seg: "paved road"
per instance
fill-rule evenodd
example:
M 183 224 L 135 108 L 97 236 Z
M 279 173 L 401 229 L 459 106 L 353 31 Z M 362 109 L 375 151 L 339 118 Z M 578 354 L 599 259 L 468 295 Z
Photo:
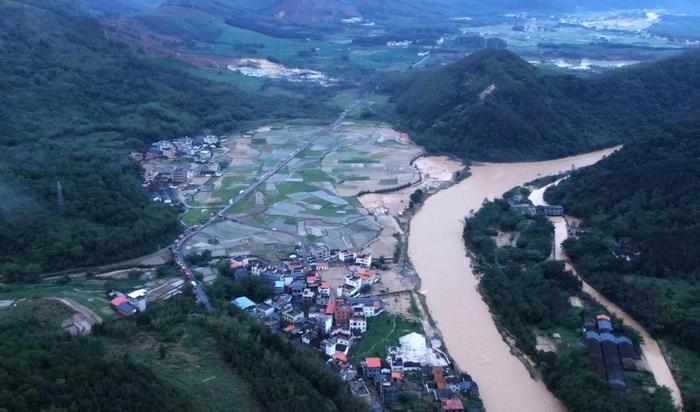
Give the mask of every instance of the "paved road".
M 182 250 L 185 243 L 194 236 L 201 232 L 207 227 L 218 220 L 223 218 L 228 211 L 256 190 L 272 176 L 285 166 L 294 158 L 302 152 L 312 146 L 319 139 L 331 131 L 335 130 L 344 121 L 347 116 L 360 102 L 356 100 L 352 105 L 342 112 L 334 122 L 313 135 L 309 141 L 295 150 L 272 169 L 264 174 L 235 197 L 230 199 L 228 203 L 212 215 L 212 217 L 201 225 L 195 225 L 189 228 L 181 235 L 175 241 L 171 247 L 174 259 L 176 263 L 180 268 L 186 280 L 192 285 L 196 300 L 208 308 L 212 308 L 204 287 L 201 282 L 197 281 L 193 276 L 191 269 L 185 260 Z

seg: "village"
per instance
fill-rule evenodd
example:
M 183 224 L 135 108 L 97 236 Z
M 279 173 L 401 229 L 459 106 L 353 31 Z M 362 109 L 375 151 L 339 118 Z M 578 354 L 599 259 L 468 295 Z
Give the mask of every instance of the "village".
M 195 194 L 200 191 L 205 192 L 212 190 L 207 184 L 212 176 L 221 176 L 221 170 L 225 163 L 218 162 L 213 159 L 214 154 L 227 152 L 220 145 L 228 140 L 228 136 L 203 135 L 192 138 L 187 136 L 171 140 L 161 140 L 154 143 L 145 153 L 136 151 L 130 153 L 129 158 L 142 164 L 142 175 L 143 185 L 151 195 L 152 200 L 172 205 L 185 204 L 186 198 L 192 199 Z M 177 191 L 178 187 L 183 189 L 184 197 Z
M 402 134 L 380 125 L 343 123 L 332 139 L 320 140 L 274 175 L 274 162 L 287 158 L 295 147 L 300 147 L 315 129 L 307 127 L 265 127 L 243 133 L 238 137 L 208 135 L 157 141 L 145 153 L 135 152 L 129 156 L 142 164 L 143 184 L 154 200 L 184 208 L 183 223 L 191 225 L 182 240 L 182 253 L 192 266 L 192 276 L 162 285 L 142 288 L 128 292 L 110 291 L 110 307 L 122 317 L 146 311 L 147 304 L 175 296 L 188 286 L 211 285 L 219 275 L 238 282 L 250 277 L 269 286 L 272 294 L 258 303 L 247 296 L 232 296 L 231 308 L 251 316 L 289 339 L 312 347 L 343 380 L 349 382 L 353 392 L 377 411 L 410 400 L 432 410 L 481 411 L 477 385 L 468 374 L 459 373 L 445 351 L 437 330 L 427 323 L 425 311 L 416 304 L 415 279 L 400 261 L 403 232 L 398 223 L 405 220 L 409 196 L 419 187 L 429 190 L 450 183 L 462 166 L 441 159 L 420 158 L 413 166 L 421 151 Z M 262 180 L 269 179 L 244 203 L 223 214 L 216 211 L 245 186 Z M 220 219 L 191 237 L 186 234 L 217 215 Z
M 353 393 L 365 400 L 376 410 L 397 404 L 402 397 L 417 398 L 434 406 L 434 410 L 456 411 L 481 410 L 467 407 L 478 402 L 478 386 L 469 375 L 458 373 L 444 349 L 439 335 L 430 337 L 416 331 L 398 337 L 398 345 L 386 345 L 384 356 L 368 356 L 354 351 L 368 334 L 374 321 L 379 321 L 387 309 L 387 303 L 395 294 L 376 287 L 382 280 L 370 254 L 363 255 L 350 250 L 332 250 L 319 242 L 305 254 L 300 250 L 283 261 L 275 263 L 266 263 L 256 257 L 239 257 L 216 259 L 216 267 L 229 269 L 217 276 L 230 276 L 235 282 L 251 277 L 269 286 L 273 294 L 262 302 L 256 302 L 246 296 L 235 296 L 230 303 L 232 310 L 242 312 L 290 339 L 312 347 L 340 377 L 351 385 Z M 126 293 L 115 291 L 109 292 L 112 310 L 123 316 L 131 316 L 147 310 L 147 304 L 159 299 L 167 299 L 182 292 L 184 280 L 175 280 L 179 284 L 155 289 L 139 289 Z M 193 270 L 206 283 L 211 283 L 216 277 L 211 267 L 205 264 Z M 330 269 L 346 273 L 341 284 L 323 278 Z

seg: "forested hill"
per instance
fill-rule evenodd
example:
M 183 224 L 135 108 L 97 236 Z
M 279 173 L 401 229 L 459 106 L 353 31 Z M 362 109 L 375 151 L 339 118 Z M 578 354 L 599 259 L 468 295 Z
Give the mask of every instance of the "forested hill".
M 178 228 L 176 211 L 150 203 L 140 187 L 138 166 L 125 160 L 128 150 L 143 147 L 153 140 L 210 129 L 214 131 L 233 131 L 241 121 L 272 117 L 322 115 L 328 111 L 313 103 L 281 98 L 274 101 L 194 77 L 169 61 L 152 59 L 106 38 L 98 21 L 81 13 L 67 1 L 6 0 L 0 3 L 0 169 L 0 273 L 5 280 L 32 279 L 38 272 L 103 263 L 147 252 L 167 243 Z M 64 185 L 65 211 L 59 215 L 56 188 L 59 181 Z
M 545 193 L 547 202 L 563 204 L 569 213 L 584 218 L 585 230 L 578 238 L 565 243 L 566 250 L 582 276 L 602 293 L 631 314 L 654 334 L 676 344 L 669 346 L 684 397 L 686 411 L 700 411 L 700 299 L 700 181 L 700 120 L 678 124 L 627 146 L 594 166 L 574 172 L 571 176 Z
M 609 230 L 613 236 L 628 239 L 631 248 L 639 249 L 640 255 L 636 261 L 645 276 L 677 276 L 693 278 L 700 277 L 700 179 L 700 119 L 693 122 L 685 122 L 665 129 L 653 138 L 646 138 L 627 146 L 594 166 L 576 172 L 557 186 L 548 190 L 546 199 L 550 202 L 563 204 L 571 214 L 593 221 Z
M 507 50 L 482 50 L 449 65 L 399 76 L 387 77 L 383 84 L 384 90 L 391 94 L 399 123 L 415 133 L 417 141 L 433 151 L 446 152 L 468 159 L 503 161 L 541 159 L 570 155 L 634 140 L 639 133 L 648 128 L 660 126 L 663 122 L 681 121 L 692 113 L 700 111 L 700 51 L 696 50 L 662 61 L 630 67 L 587 78 L 546 73 Z

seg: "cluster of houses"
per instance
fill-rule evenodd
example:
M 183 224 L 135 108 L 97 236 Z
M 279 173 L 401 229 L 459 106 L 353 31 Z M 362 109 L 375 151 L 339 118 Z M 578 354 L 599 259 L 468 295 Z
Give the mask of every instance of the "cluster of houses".
M 520 201 L 514 200 L 509 202 L 511 210 L 518 213 L 530 215 L 536 215 L 538 208 L 531 203 Z M 557 205 L 546 205 L 541 208 L 543 213 L 547 216 L 564 216 L 564 210 L 563 206 Z
M 254 258 L 234 258 L 230 260 L 232 274 L 236 280 L 249 276 L 257 276 L 273 287 L 274 297 L 258 303 L 243 295 L 230 301 L 232 305 L 290 338 L 311 346 L 325 356 L 330 367 L 344 380 L 357 386 L 357 393 L 370 396 L 366 384 L 373 384 L 381 401 L 387 406 L 397 402 L 404 387 L 405 374 L 413 372 L 422 374 L 424 391 L 441 404 L 444 410 L 455 411 L 464 410 L 462 396 L 478 396 L 478 388 L 470 376 L 450 374 L 448 358 L 439 348 L 427 343 L 425 336 L 413 333 L 400 338 L 400 346 L 390 348 L 386 359 L 368 358 L 358 365 L 353 365 L 348 359 L 351 349 L 368 330 L 368 320 L 384 311 L 384 303 L 378 296 L 361 296 L 360 291 L 378 281 L 376 272 L 371 267 L 371 255 L 359 255 L 351 251 L 331 250 L 319 243 L 310 248 L 305 258 L 290 254 L 288 261 L 267 266 Z M 322 275 L 331 260 L 344 263 L 347 270 L 344 285 L 334 288 Z
M 626 386 L 624 380 L 623 369 L 635 369 L 637 361 L 640 357 L 634 348 L 632 341 L 627 336 L 615 336 L 614 328 L 610 318 L 604 314 L 594 315 L 585 311 L 582 315 L 585 329 L 584 339 L 588 351 L 590 368 L 599 376 L 613 387 L 623 388 Z
M 406 382 L 406 375 L 410 373 L 420 373 L 423 390 L 433 399 L 441 404 L 442 410 L 449 411 L 465 411 L 463 397 L 474 398 L 478 397 L 478 386 L 469 375 L 452 373 L 445 354 L 428 344 L 425 336 L 414 332 L 400 338 L 400 346 L 389 348 L 386 360 L 378 357 L 369 357 L 364 359 L 361 364 L 361 375 L 366 382 L 374 385 L 383 403 L 389 406 L 399 401 L 399 395 L 405 390 Z
M 114 311 L 123 316 L 130 316 L 140 312 L 146 311 L 148 290 L 144 289 L 139 289 L 127 294 L 116 291 L 109 293 L 110 305 Z
M 368 288 L 379 280 L 376 271 L 370 268 L 372 255 L 363 256 L 349 251 L 331 251 L 318 243 L 306 257 L 308 267 L 303 258 L 293 254 L 288 261 L 266 266 L 254 258 L 231 259 L 230 264 L 233 277 L 238 280 L 248 276 L 256 276 L 268 283 L 274 291 L 275 297 L 258 304 L 245 297 L 234 299 L 231 303 L 252 316 L 259 318 L 269 326 L 283 331 L 293 337 L 297 337 L 305 343 L 313 346 L 331 358 L 345 359 L 354 341 L 367 331 L 367 320 L 381 313 L 384 308 L 383 302 L 377 297 L 359 297 L 360 290 Z M 331 258 L 347 264 L 347 273 L 344 284 L 336 289 L 328 281 L 323 279 L 322 272 L 327 269 Z
M 172 140 L 161 140 L 154 143 L 145 153 L 139 152 L 130 152 L 130 159 L 137 161 L 149 161 L 161 158 L 168 159 L 183 158 L 199 166 L 177 167 L 167 171 L 159 170 L 153 167 L 144 168 L 143 175 L 143 185 L 149 185 L 155 183 L 164 183 L 176 185 L 186 185 L 194 176 L 209 176 L 221 174 L 219 163 L 212 161 L 214 150 L 228 138 L 211 135 L 204 135 L 193 138 L 187 136 Z

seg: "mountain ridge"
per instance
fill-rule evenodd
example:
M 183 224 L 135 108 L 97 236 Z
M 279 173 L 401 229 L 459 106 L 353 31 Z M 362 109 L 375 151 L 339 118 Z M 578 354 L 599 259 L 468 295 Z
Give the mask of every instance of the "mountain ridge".
M 417 141 L 431 150 L 452 153 L 464 159 L 497 161 L 520 160 L 537 160 L 575 154 L 632 141 L 635 135 L 646 128 L 658 127 L 667 122 L 679 121 L 699 110 L 692 103 L 700 100 L 700 51 L 692 50 L 668 59 L 617 70 L 583 79 L 572 75 L 550 74 L 528 63 L 510 51 L 499 49 L 484 49 L 445 66 L 383 79 L 382 87 L 390 96 L 395 108 L 393 116 L 400 125 L 415 134 Z

